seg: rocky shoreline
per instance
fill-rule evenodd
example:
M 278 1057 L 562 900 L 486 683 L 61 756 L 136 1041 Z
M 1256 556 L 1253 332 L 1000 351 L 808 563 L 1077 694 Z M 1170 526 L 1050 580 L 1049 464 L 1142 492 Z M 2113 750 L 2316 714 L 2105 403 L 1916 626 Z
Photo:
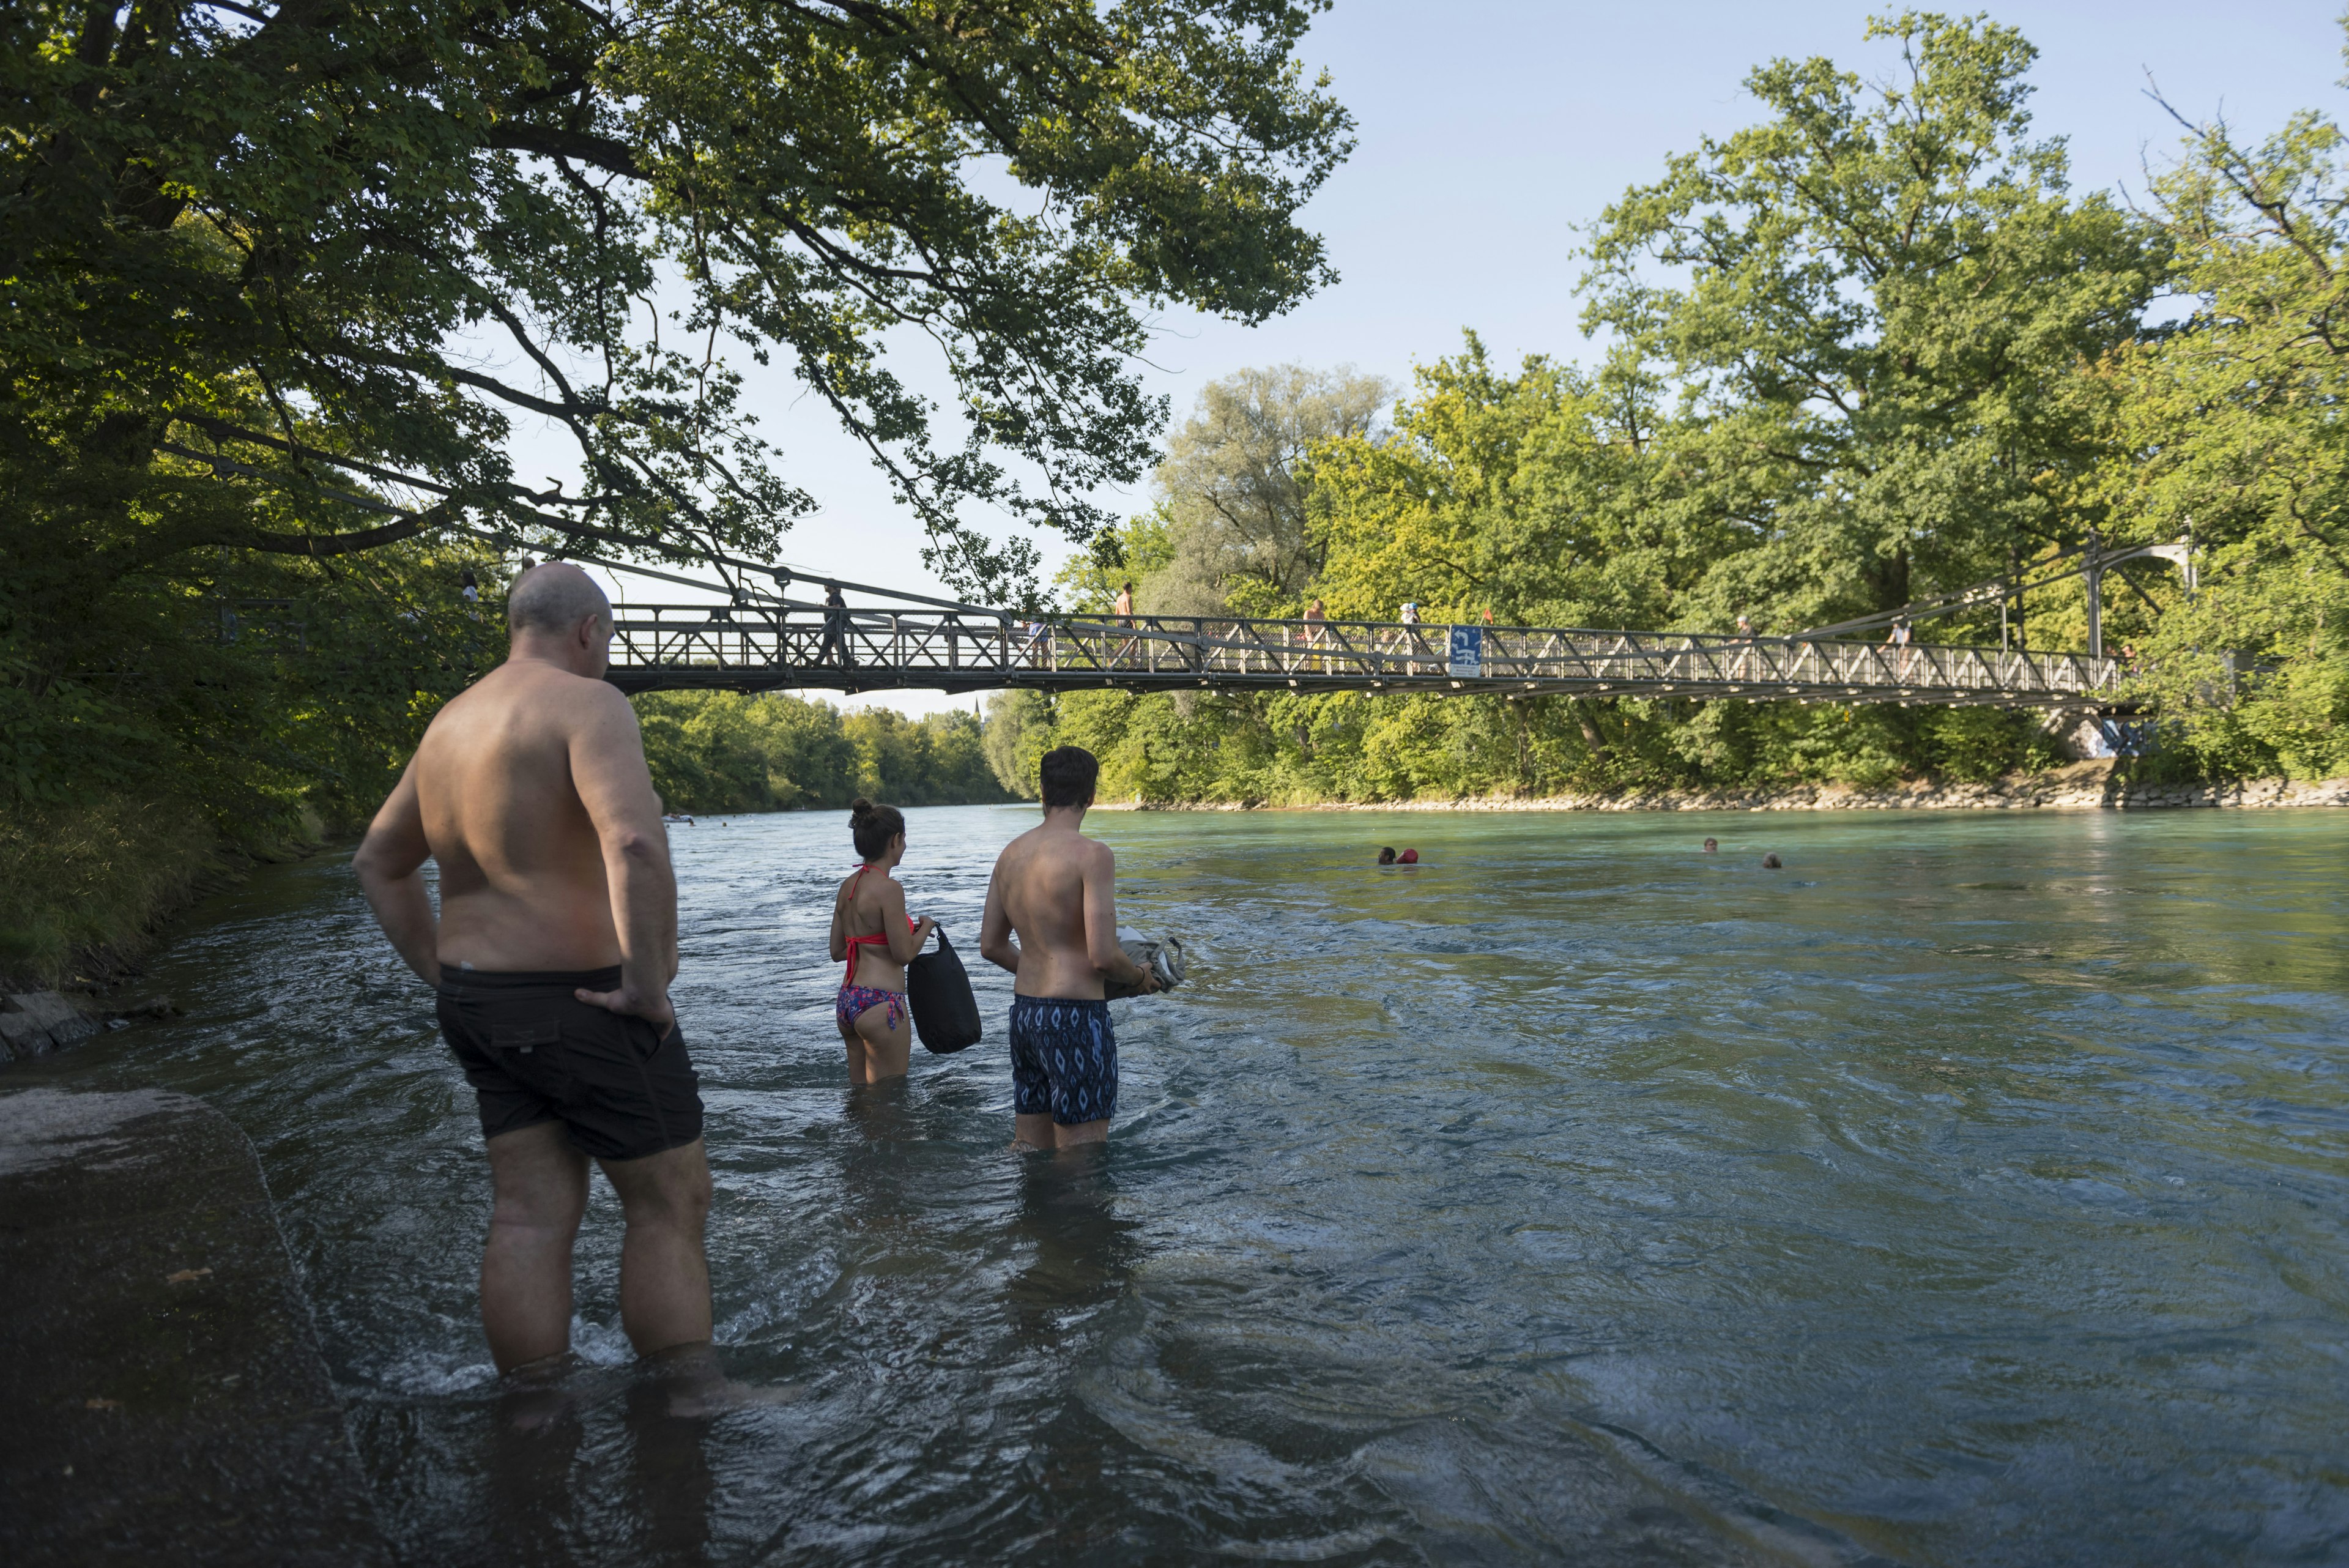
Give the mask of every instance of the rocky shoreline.
M 145 999 L 113 1007 L 102 1006 L 94 1000 L 78 1002 L 55 991 L 0 993 L 0 1062 L 30 1059 L 69 1048 L 96 1034 L 142 1019 L 175 1016 L 178 1010 L 166 999 Z
M 1275 808 L 1259 805 L 1131 803 L 1122 809 L 1183 811 L 1288 809 L 1329 811 L 1626 811 L 1920 810 L 2143 810 L 2205 807 L 2265 808 L 2349 806 L 2349 778 L 2311 782 L 2266 779 L 2209 784 L 2162 783 L 2129 778 L 2112 759 L 2097 759 L 2040 774 L 2013 775 L 1989 784 L 1920 781 L 1874 792 L 1837 784 L 1713 790 L 1630 791 L 1613 794 L 1364 803 L 1325 803 Z

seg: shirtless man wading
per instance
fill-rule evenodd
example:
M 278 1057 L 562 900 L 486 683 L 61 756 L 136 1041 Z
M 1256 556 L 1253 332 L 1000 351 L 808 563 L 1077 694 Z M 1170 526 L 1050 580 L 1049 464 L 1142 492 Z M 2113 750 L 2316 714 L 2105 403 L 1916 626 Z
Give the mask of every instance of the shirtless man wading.
M 1015 1087 L 1015 1147 L 1050 1150 L 1106 1141 L 1119 1079 L 1115 1044 L 1103 992 L 1104 975 L 1136 985 L 1145 993 L 1160 990 L 1155 975 L 1135 964 L 1116 941 L 1112 852 L 1079 831 L 1098 782 L 1098 761 L 1082 748 L 1067 745 L 1044 755 L 1040 774 L 1045 821 L 1007 845 L 994 867 L 986 900 L 980 943 L 982 956 L 1017 975 L 1009 1032 Z
M 600 1165 L 621 1199 L 626 1223 L 619 1288 L 623 1326 L 640 1356 L 707 1346 L 712 1325 L 702 1229 L 711 1196 L 697 1081 L 667 994 L 678 965 L 676 894 L 660 810 L 629 703 L 603 680 L 613 627 L 606 598 L 577 566 L 550 563 L 523 574 L 509 597 L 510 659 L 440 710 L 365 839 L 354 866 L 383 929 L 413 971 L 438 988 L 439 1023 L 477 1094 L 495 1194 L 480 1282 L 484 1329 L 502 1373 L 561 1357 L 570 1346 L 573 1242 L 585 1207 L 590 1157 Z M 440 865 L 440 913 L 437 923 L 419 869 L 429 857 Z

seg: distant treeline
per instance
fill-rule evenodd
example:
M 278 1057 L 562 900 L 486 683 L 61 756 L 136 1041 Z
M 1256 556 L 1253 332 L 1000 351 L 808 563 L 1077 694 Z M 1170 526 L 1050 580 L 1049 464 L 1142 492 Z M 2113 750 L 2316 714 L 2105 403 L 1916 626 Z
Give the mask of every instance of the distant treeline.
M 827 704 L 781 694 L 749 696 L 722 692 L 669 692 L 635 698 L 654 783 L 668 809 L 697 814 L 844 806 L 857 795 L 900 806 L 996 803 L 1014 799 L 989 766 L 982 724 L 968 711 L 934 713 L 916 722 L 892 711 L 868 709 L 843 713 Z

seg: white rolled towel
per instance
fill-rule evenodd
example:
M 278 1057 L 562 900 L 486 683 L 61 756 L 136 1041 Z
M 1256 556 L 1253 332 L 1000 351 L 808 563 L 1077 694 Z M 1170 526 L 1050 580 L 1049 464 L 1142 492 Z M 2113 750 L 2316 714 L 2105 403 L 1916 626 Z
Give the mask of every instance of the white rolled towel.
M 1116 932 L 1122 950 L 1139 967 L 1147 968 L 1156 975 L 1162 989 L 1171 990 L 1181 983 L 1186 972 L 1186 955 L 1179 939 L 1170 938 L 1160 940 L 1148 940 L 1133 928 L 1121 926 Z M 1140 995 L 1137 988 L 1125 982 L 1112 980 L 1104 981 L 1104 998 L 1113 1000 Z

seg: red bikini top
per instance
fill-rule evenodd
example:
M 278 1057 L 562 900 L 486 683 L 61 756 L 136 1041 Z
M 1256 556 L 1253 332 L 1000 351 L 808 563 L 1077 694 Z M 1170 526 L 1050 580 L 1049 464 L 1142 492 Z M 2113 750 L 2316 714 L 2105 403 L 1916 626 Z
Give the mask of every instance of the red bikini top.
M 870 944 L 882 946 L 885 951 L 889 939 L 885 932 L 845 937 L 846 968 L 842 983 L 844 988 L 854 984 L 858 954 L 855 950 L 859 945 Z M 867 863 L 860 867 L 848 892 L 848 898 L 852 904 L 862 876 L 873 867 Z M 909 915 L 906 919 L 909 931 L 918 929 L 918 922 Z

